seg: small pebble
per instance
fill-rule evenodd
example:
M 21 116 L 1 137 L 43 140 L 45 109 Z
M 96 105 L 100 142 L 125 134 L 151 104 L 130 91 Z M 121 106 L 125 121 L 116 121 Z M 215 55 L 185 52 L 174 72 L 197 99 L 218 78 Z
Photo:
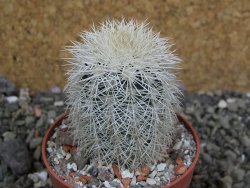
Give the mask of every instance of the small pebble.
M 176 150 L 180 149 L 182 145 L 182 140 L 178 141 L 174 146 L 173 149 Z
M 161 163 L 157 165 L 157 171 L 159 172 L 164 171 L 166 167 L 166 163 Z
M 3 138 L 4 136 L 4 141 L 9 141 L 7 140 L 15 139 L 16 138 L 16 134 L 13 132 L 8 131 L 2 134 Z
M 53 161 L 55 164 L 59 164 L 60 163 L 58 159 L 55 157 Z
M 220 100 L 218 104 L 218 107 L 223 109 L 224 108 L 228 107 L 227 106 L 227 102 L 224 100 Z
M 42 172 L 38 172 L 37 175 L 42 181 L 46 181 L 48 176 L 48 173 L 45 171 L 40 171 Z
M 7 103 L 16 103 L 18 100 L 19 99 L 15 96 L 9 96 L 7 98 L 6 96 L 6 100 L 9 102 Z
M 179 165 L 175 167 L 175 171 L 177 175 L 181 175 L 185 173 L 187 169 L 187 168 L 184 164 L 180 164 L 182 165 Z
M 149 175 L 150 178 L 154 178 L 156 176 L 157 172 L 155 169 L 154 171 L 152 171 Z
M 133 178 L 134 174 L 135 173 L 128 171 L 130 170 L 123 170 L 121 174 L 122 176 L 122 178 Z
M 150 185 L 155 185 L 156 183 L 156 181 L 155 180 L 151 178 L 147 178 L 146 183 Z
M 49 147 L 50 148 L 46 148 L 47 152 L 52 153 L 53 151 L 53 149 Z
M 108 181 L 104 181 L 104 184 L 106 188 L 112 188 L 112 187 Z
M 71 158 L 71 154 L 69 153 L 67 153 L 65 159 L 67 160 Z
M 63 106 L 64 104 L 64 102 L 62 101 L 56 101 L 53 103 L 55 104 L 53 105 L 58 107 L 59 106 Z

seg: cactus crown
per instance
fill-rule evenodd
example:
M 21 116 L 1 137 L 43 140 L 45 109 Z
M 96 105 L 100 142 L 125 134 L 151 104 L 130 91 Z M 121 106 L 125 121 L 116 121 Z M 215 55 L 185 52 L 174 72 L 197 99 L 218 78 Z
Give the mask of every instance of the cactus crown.
M 142 164 L 153 164 L 161 155 L 161 149 L 171 145 L 175 131 L 175 125 L 176 121 L 175 108 L 179 106 L 178 93 L 180 92 L 176 83 L 176 78 L 173 72 L 176 64 L 180 62 L 180 59 L 174 55 L 170 49 L 171 45 L 168 40 L 159 36 L 159 33 L 155 33 L 144 23 L 138 23 L 135 21 L 117 21 L 113 20 L 104 22 L 99 28 L 93 28 L 91 32 L 85 32 L 81 34 L 82 42 L 74 42 L 73 46 L 67 48 L 74 55 L 69 60 L 71 68 L 68 72 L 68 83 L 65 89 L 66 93 L 70 120 L 74 138 L 84 157 L 109 164 L 116 163 L 120 166 L 124 166 L 136 167 Z

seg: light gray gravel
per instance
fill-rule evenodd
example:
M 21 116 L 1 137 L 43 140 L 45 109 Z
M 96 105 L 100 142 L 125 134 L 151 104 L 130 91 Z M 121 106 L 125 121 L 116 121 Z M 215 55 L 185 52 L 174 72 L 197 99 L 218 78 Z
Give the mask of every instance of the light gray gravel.
M 217 92 L 195 93 L 185 93 L 185 98 L 183 101 L 183 110 L 182 114 L 190 121 L 197 130 L 201 141 L 201 157 L 195 170 L 193 179 L 191 184 L 191 188 L 245 188 L 250 187 L 250 93 L 244 94 L 233 92 L 227 92 L 215 91 Z M 60 88 L 52 89 L 53 92 L 38 92 L 28 96 L 25 95 L 27 107 L 23 102 L 21 106 L 18 102 L 10 103 L 5 99 L 9 96 L 15 96 L 19 98 L 20 91 L 15 88 L 12 84 L 2 77 L 0 79 L 0 111 L 0 145 L 3 146 L 9 140 L 19 140 L 27 150 L 30 158 L 29 160 L 32 165 L 30 169 L 24 172 L 24 176 L 16 176 L 17 171 L 13 174 L 13 168 L 7 159 L 3 159 L 6 151 L 1 153 L 2 158 L 0 161 L 0 188 L 10 188 L 14 187 L 31 188 L 38 186 L 45 188 L 50 188 L 50 181 L 44 172 L 44 168 L 41 161 L 40 150 L 41 139 L 49 126 L 60 114 L 64 112 L 64 107 L 58 101 L 64 101 L 64 96 L 61 92 Z M 42 112 L 41 116 L 37 117 L 33 112 L 35 106 L 41 108 Z M 15 146 L 10 153 L 16 150 Z M 222 99 L 224 104 L 221 103 Z

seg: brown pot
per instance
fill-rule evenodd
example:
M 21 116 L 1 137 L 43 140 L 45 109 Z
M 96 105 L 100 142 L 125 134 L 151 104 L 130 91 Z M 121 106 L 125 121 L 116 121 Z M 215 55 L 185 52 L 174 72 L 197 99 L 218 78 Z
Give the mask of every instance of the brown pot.
M 185 126 L 192 134 L 196 143 L 196 147 L 197 147 L 195 158 L 191 165 L 186 172 L 174 181 L 167 185 L 162 185 L 161 188 L 188 188 L 192 179 L 194 169 L 199 157 L 200 151 L 200 142 L 197 134 L 195 130 L 189 122 L 183 117 L 179 114 L 177 114 L 177 116 L 180 122 L 182 122 Z M 57 175 L 49 164 L 47 160 L 46 153 L 46 148 L 47 142 L 52 135 L 53 133 L 54 128 L 55 128 L 61 124 L 62 120 L 66 118 L 68 113 L 65 112 L 59 117 L 47 131 L 43 139 L 42 146 L 42 158 L 45 165 L 47 169 L 49 174 L 54 188 L 73 188 L 73 186 L 67 183 L 57 176 Z
M 191 182 L 194 170 L 199 158 L 200 152 L 200 141 L 197 133 L 193 127 L 184 117 L 177 113 L 177 116 L 180 122 L 182 122 L 189 131 L 190 131 L 194 138 L 194 140 L 196 144 L 196 154 L 194 159 L 191 165 L 186 172 L 174 181 L 167 185 L 162 185 L 161 188 L 188 188 Z

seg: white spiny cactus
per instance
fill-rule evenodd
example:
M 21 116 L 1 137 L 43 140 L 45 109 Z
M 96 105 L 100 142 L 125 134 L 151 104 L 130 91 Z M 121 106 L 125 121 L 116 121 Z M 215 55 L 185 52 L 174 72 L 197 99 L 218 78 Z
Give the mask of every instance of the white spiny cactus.
M 176 83 L 176 78 L 173 71 L 176 69 L 175 65 L 180 62 L 180 59 L 174 55 L 170 49 L 171 45 L 168 40 L 164 38 L 160 38 L 159 33 L 155 33 L 144 23 L 140 24 L 135 21 L 116 21 L 112 20 L 104 23 L 98 28 L 93 28 L 91 32 L 85 32 L 81 34 L 82 42 L 75 42 L 68 50 L 74 55 L 69 60 L 71 68 L 68 72 L 68 83 L 65 90 L 67 95 L 68 100 L 69 120 L 70 118 L 74 138 L 82 152 L 83 156 L 93 160 L 105 162 L 108 164 L 116 163 L 120 166 L 126 166 L 135 167 L 142 164 L 151 164 L 162 155 L 161 149 L 171 145 L 173 139 L 176 121 L 175 108 L 179 106 L 178 94 L 179 90 Z

